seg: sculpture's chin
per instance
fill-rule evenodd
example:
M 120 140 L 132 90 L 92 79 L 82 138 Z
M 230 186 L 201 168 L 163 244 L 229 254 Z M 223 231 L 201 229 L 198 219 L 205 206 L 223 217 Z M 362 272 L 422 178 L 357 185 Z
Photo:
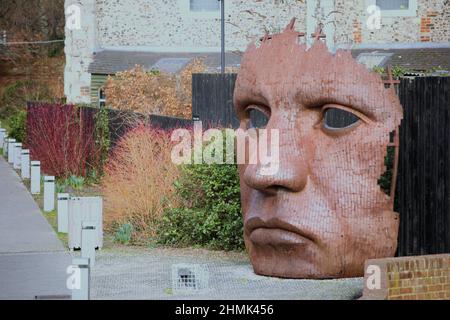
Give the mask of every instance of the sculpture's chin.
M 358 277 L 363 276 L 363 265 L 353 266 L 344 266 L 338 261 L 327 254 L 318 246 L 313 243 L 308 241 L 296 243 L 273 244 L 265 243 L 253 243 L 253 237 L 245 240 L 255 274 L 282 278 L 305 279 L 320 279 L 339 278 Z

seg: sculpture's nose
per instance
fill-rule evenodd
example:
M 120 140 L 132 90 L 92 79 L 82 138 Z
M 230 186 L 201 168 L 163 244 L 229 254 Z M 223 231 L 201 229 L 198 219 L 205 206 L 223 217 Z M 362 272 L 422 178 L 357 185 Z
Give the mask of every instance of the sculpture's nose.
M 299 156 L 294 156 L 290 153 L 292 146 L 287 146 L 283 149 L 280 145 L 280 155 L 278 171 L 276 170 L 271 174 L 262 174 L 262 166 L 259 164 L 254 165 L 250 164 L 245 169 L 243 177 L 244 182 L 251 188 L 261 191 L 265 193 L 274 194 L 280 190 L 286 190 L 290 192 L 301 192 L 305 187 L 308 180 L 308 165 L 305 157 Z

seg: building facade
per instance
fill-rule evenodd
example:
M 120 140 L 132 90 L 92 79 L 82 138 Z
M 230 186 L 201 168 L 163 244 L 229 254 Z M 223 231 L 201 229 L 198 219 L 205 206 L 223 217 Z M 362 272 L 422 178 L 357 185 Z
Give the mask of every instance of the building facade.
M 66 44 L 65 93 L 69 102 L 92 103 L 92 78 L 97 79 L 100 74 L 90 66 L 94 62 L 96 54 L 103 51 L 122 52 L 129 52 L 128 58 L 132 61 L 134 52 L 178 54 L 183 53 L 216 53 L 220 51 L 220 2 L 216 0 L 65 0 L 67 20 L 71 25 L 66 26 Z M 450 42 L 450 0 L 248 0 L 225 0 L 226 44 L 227 51 L 243 51 L 249 42 L 262 36 L 265 32 L 274 33 L 281 31 L 294 16 L 297 20 L 296 29 L 307 34 L 306 41 L 312 42 L 311 35 L 320 23 L 324 26 L 324 32 L 327 36 L 326 41 L 330 49 L 344 46 L 354 48 L 399 45 L 420 47 L 447 46 Z

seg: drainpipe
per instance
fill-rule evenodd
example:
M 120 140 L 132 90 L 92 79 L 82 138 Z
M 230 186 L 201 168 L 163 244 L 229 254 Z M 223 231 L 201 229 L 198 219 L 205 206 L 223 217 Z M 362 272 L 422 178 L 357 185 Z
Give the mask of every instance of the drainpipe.
M 221 1 L 221 73 L 224 74 L 225 72 L 225 3 L 224 1 L 226 0 L 218 0 Z

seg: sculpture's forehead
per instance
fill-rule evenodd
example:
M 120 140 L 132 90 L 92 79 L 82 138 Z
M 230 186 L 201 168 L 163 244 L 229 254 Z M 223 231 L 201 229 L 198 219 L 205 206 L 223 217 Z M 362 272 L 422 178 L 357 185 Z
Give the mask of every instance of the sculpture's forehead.
M 328 50 L 324 42 L 317 41 L 311 48 L 307 49 L 305 45 L 298 44 L 296 35 L 285 32 L 261 44 L 259 48 L 254 45 L 250 45 L 243 57 L 241 67 L 241 76 L 258 81 L 262 81 L 266 84 L 275 85 L 281 81 L 284 85 L 293 82 L 303 85 L 313 83 L 323 85 L 327 85 L 334 84 L 336 87 L 343 83 L 346 85 L 370 85 L 371 89 L 379 92 L 383 91 L 383 84 L 379 76 L 372 73 L 363 65 L 358 63 L 351 55 L 350 51 L 346 50 L 339 50 L 333 55 Z
M 301 80 L 305 82 L 314 81 L 318 78 L 333 80 L 344 80 L 350 83 L 357 79 L 363 79 L 380 84 L 382 80 L 376 75 L 374 76 L 367 68 L 352 58 L 350 50 L 338 50 L 334 55 L 328 51 L 326 44 L 320 41 L 316 41 L 311 48 L 307 49 L 305 45 L 298 43 L 298 38 L 295 32 L 284 31 L 283 33 L 275 35 L 269 40 L 264 41 L 258 48 L 253 44 L 249 46 L 242 60 L 241 69 L 245 70 L 245 74 L 252 75 L 257 78 L 264 77 L 268 82 L 277 83 L 277 80 L 283 79 L 285 81 L 293 80 L 297 81 Z

